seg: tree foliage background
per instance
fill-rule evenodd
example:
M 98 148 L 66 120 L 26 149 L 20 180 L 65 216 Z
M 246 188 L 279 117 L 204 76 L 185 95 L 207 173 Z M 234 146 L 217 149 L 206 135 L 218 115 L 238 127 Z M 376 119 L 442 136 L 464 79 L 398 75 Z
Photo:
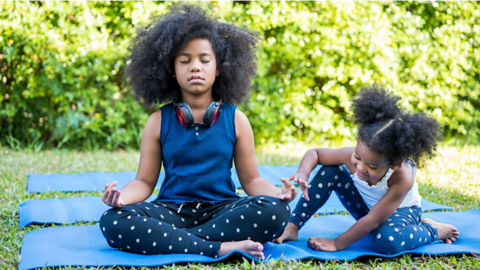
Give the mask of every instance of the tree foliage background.
M 258 55 L 258 71 L 250 101 L 241 107 L 252 123 L 257 144 L 303 142 L 318 145 L 330 141 L 355 138 L 355 128 L 349 117 L 349 100 L 362 86 L 375 82 L 383 84 L 402 97 L 403 105 L 410 110 L 426 112 L 442 123 L 445 140 L 451 143 L 477 144 L 480 137 L 480 57 L 479 42 L 480 2 L 376 2 L 354 1 L 350 2 L 250 1 L 246 2 L 209 2 L 213 13 L 221 20 L 259 31 L 263 38 Z M 58 1 L 1 1 L 0 6 L 0 145 L 19 147 L 34 144 L 39 146 L 93 149 L 138 148 L 143 125 L 154 108 L 143 108 L 125 84 L 123 73 L 130 39 L 135 36 L 135 29 L 146 25 L 152 17 L 163 14 L 175 2 Z

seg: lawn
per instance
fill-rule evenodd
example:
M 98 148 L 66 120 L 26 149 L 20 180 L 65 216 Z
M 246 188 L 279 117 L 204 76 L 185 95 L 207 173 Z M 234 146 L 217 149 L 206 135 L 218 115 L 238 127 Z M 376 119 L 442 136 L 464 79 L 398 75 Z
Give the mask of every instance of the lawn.
M 54 173 L 78 173 L 90 171 L 133 171 L 137 168 L 139 156 L 138 151 L 122 151 L 106 152 L 102 151 L 86 152 L 58 150 L 41 151 L 36 153 L 31 150 L 15 151 L 0 148 L 0 241 L 0 269 L 17 269 L 20 258 L 20 251 L 23 235 L 42 226 L 34 226 L 20 231 L 18 224 L 18 205 L 27 199 L 60 198 L 75 196 L 100 196 L 100 193 L 64 193 L 28 194 L 26 190 L 28 173 L 35 173 L 45 174 Z M 480 147 L 474 147 L 456 148 L 452 147 L 441 147 L 438 156 L 424 165 L 420 170 L 417 178 L 422 195 L 428 200 L 435 202 L 449 205 L 456 211 L 463 211 L 474 208 L 480 209 L 479 203 L 480 195 Z M 480 255 L 461 256 L 427 256 L 419 257 L 403 256 L 391 259 L 377 258 L 362 258 L 351 262 L 307 260 L 296 262 L 271 261 L 267 263 L 252 263 L 245 260 L 241 261 L 232 261 L 208 265 L 192 264 L 169 266 L 165 269 L 268 269 L 272 268 L 285 269 L 451 269 L 480 269 Z M 259 148 L 257 152 L 257 163 L 273 165 L 297 165 L 307 147 L 303 146 L 290 146 L 288 147 L 269 147 Z

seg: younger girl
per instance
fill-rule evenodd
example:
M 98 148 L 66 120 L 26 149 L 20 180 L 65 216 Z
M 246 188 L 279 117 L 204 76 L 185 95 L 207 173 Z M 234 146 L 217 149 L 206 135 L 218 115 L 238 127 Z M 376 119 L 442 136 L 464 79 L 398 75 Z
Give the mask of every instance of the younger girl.
M 436 141 L 440 134 L 438 122 L 420 113 L 412 114 L 402 111 L 397 104 L 400 98 L 376 85 L 361 90 L 352 101 L 355 122 L 359 127 L 356 147 L 347 147 L 336 149 L 318 148 L 307 151 L 296 174 L 287 179 L 300 184 L 304 192 L 292 215 L 285 231 L 276 241 L 298 240 L 298 232 L 305 223 L 328 199 L 332 191 L 336 192 L 344 206 L 357 221 L 349 230 L 334 239 L 315 238 L 311 237 L 308 241 L 309 247 L 315 250 L 334 251 L 345 249 L 369 233 L 373 231 L 373 249 L 380 253 L 393 254 L 418 247 L 440 239 L 452 244 L 459 236 L 457 229 L 451 225 L 439 223 L 427 218 L 422 220 L 421 200 L 415 180 L 416 166 L 422 158 L 432 157 L 436 149 Z M 310 183 L 306 183 L 310 173 L 319 164 L 323 165 Z
M 130 63 L 127 68 L 127 76 L 136 93 L 148 103 L 168 104 L 150 116 L 143 131 L 139 167 L 136 178 L 125 186 L 121 191 L 116 189 L 116 183 L 107 184 L 102 198 L 105 203 L 113 208 L 105 212 L 100 221 L 100 228 L 109 245 L 124 251 L 143 254 L 164 254 L 179 253 L 198 254 L 213 257 L 223 256 L 233 250 L 240 250 L 258 258 L 264 257 L 262 244 L 281 235 L 290 215 L 288 204 L 296 195 L 296 189 L 286 180 L 284 190 L 278 189 L 265 179 L 260 178 L 255 161 L 253 133 L 247 117 L 230 103 L 238 103 L 248 96 L 251 78 L 255 73 L 255 47 L 258 37 L 254 34 L 236 26 L 211 20 L 201 8 L 191 5 L 173 6 L 168 13 L 139 33 L 131 48 Z M 144 203 L 155 188 L 162 164 L 166 175 L 156 200 Z M 233 161 L 244 191 L 250 196 L 238 197 L 231 176 Z

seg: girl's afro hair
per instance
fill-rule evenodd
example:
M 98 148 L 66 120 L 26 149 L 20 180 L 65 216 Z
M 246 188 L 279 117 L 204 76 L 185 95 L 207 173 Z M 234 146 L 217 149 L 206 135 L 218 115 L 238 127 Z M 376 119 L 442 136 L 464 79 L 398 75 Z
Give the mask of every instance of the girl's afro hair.
M 219 22 L 210 17 L 207 11 L 196 5 L 187 4 L 173 5 L 168 13 L 155 19 L 152 23 L 138 31 L 138 35 L 132 42 L 129 48 L 131 53 L 128 59 L 126 70 L 127 81 L 133 88 L 136 94 L 147 104 L 177 101 L 181 100 L 180 88 L 174 76 L 174 59 L 185 44 L 194 39 L 200 38 L 209 40 L 215 53 L 217 68 L 219 75 L 216 79 L 212 88 L 213 98 L 235 104 L 245 101 L 248 97 L 251 89 L 251 79 L 256 73 L 256 46 L 259 40 L 258 34 L 249 30 L 241 28 L 231 24 Z
M 379 154 L 384 154 L 390 165 L 400 165 L 404 160 L 409 159 L 413 161 L 419 166 L 422 158 L 430 158 L 434 156 L 436 151 L 437 142 L 441 137 L 440 126 L 436 120 L 427 116 L 423 113 L 410 113 L 406 112 L 397 104 L 400 98 L 394 95 L 389 91 L 374 83 L 371 87 L 363 87 L 352 100 L 353 104 L 352 109 L 354 116 L 354 121 L 359 127 L 358 138 L 359 142 L 365 143 L 368 147 Z

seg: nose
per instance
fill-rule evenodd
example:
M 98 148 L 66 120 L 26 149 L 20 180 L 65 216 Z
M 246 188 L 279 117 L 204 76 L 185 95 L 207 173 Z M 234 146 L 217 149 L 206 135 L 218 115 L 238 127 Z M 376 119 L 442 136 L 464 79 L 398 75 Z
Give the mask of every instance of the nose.
M 356 166 L 357 171 L 364 172 L 365 171 L 364 166 L 360 163 L 359 162 Z
M 193 72 L 197 72 L 201 70 L 200 68 L 201 64 L 200 66 L 200 60 L 192 60 L 191 62 L 190 71 Z

